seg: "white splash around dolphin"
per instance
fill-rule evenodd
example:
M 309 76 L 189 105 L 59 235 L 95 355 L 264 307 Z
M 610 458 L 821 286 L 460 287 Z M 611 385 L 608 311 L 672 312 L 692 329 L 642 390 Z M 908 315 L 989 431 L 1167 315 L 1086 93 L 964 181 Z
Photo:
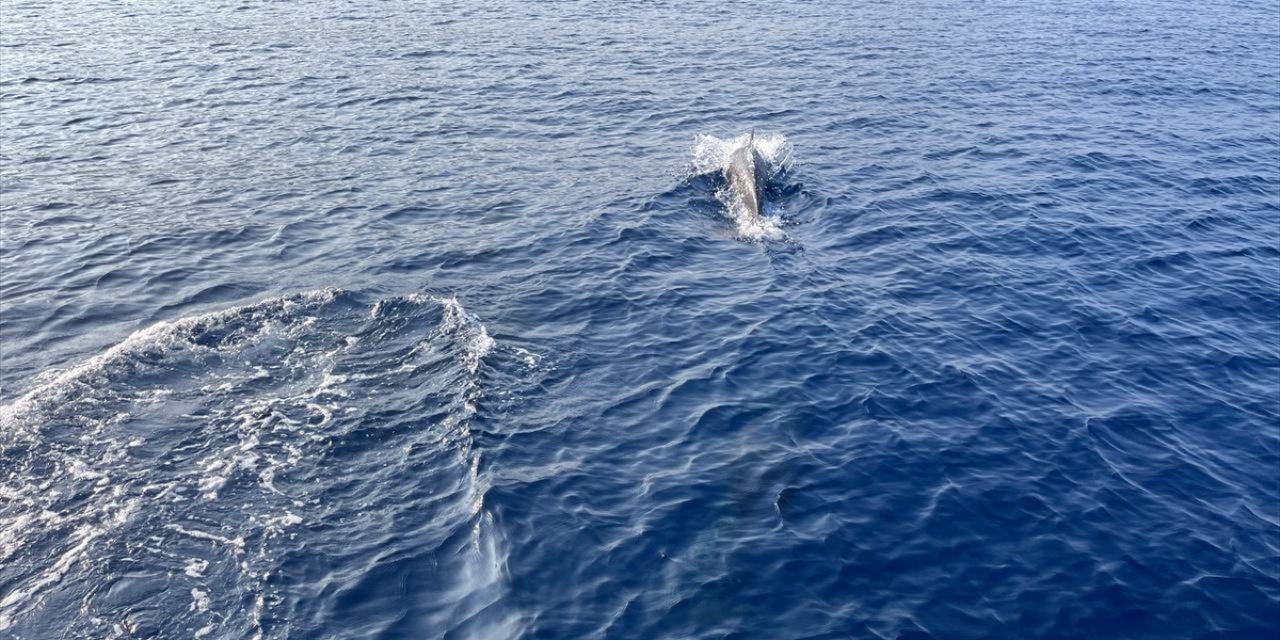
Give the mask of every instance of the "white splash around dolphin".
M 754 136 L 748 132 L 726 140 L 705 134 L 696 135 L 692 151 L 692 175 L 710 175 L 723 173 L 729 166 L 733 153 L 749 143 L 767 166 L 766 182 L 772 181 L 792 168 L 794 162 L 792 144 L 781 134 L 756 132 Z M 765 202 L 759 216 L 752 212 L 744 205 L 743 198 L 726 184 L 716 192 L 716 197 L 725 206 L 725 214 L 734 222 L 738 236 L 744 240 L 755 241 L 784 239 L 782 209 L 774 203 Z

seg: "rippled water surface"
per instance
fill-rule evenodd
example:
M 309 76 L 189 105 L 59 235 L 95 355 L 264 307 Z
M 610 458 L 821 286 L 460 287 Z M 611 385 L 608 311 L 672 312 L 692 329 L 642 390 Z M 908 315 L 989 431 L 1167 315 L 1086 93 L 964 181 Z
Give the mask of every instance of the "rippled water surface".
M 1 236 L 0 245 L 0 637 L 25 638 L 1275 638 L 1280 624 L 1280 9 L 1272 2 L 575 2 L 53 3 L 0 0 Z M 770 173 L 763 217 L 746 215 L 720 171 L 751 128 Z

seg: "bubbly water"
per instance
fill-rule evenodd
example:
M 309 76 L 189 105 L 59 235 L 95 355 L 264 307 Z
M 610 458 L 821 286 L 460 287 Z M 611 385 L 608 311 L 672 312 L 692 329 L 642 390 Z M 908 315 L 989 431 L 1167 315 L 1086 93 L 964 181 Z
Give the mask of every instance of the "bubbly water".
M 1276 638 L 1280 625 L 1280 14 L 1274 2 L 698 2 L 58 3 L 0 0 L 0 638 Z M 770 172 L 763 217 L 743 215 L 721 172 L 750 130 Z

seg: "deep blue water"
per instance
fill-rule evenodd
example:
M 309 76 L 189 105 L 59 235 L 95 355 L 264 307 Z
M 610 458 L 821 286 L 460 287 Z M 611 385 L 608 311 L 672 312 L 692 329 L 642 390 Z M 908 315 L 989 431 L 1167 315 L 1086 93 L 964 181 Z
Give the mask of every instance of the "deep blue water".
M 563 2 L 65 3 L 0 0 L 0 365 L 0 638 L 1274 638 L 1280 635 L 1280 10 L 1275 2 Z M 773 171 L 765 220 L 739 216 L 718 169 L 751 127 Z

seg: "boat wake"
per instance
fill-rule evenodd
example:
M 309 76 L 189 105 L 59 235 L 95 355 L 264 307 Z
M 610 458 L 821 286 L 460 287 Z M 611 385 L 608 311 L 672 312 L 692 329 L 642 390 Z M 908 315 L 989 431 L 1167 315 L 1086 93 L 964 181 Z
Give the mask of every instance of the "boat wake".
M 323 289 L 151 325 L 80 365 L 44 376 L 0 413 L 0 629 L 23 638 L 58 631 L 69 637 L 203 636 L 260 638 L 272 636 L 285 602 L 303 602 L 296 590 L 325 578 L 296 572 L 324 571 L 325 563 L 306 561 L 313 555 L 367 556 L 370 567 L 396 548 L 379 535 L 402 513 L 432 513 L 431 526 L 399 544 L 432 557 L 441 598 L 406 604 L 408 614 L 466 635 L 499 635 L 515 623 L 499 604 L 505 589 L 505 542 L 484 507 L 485 488 L 469 427 L 483 396 L 484 360 L 497 346 L 482 323 L 455 299 L 416 294 L 370 302 L 351 292 Z M 76 617 L 51 621 L 44 610 L 79 611 Z M 305 548 L 296 534 L 305 527 Z

